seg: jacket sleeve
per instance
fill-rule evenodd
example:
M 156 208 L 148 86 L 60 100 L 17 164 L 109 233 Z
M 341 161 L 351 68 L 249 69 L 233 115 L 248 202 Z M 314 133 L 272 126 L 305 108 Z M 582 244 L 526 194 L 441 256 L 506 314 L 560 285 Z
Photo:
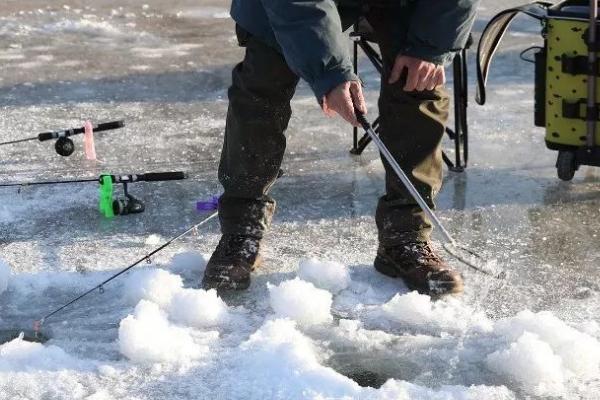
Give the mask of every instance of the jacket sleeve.
M 358 79 L 352 71 L 352 65 L 349 54 L 347 37 L 343 33 L 339 14 L 334 0 L 261 0 L 266 11 L 277 41 L 289 66 L 295 73 L 309 83 L 319 102 L 332 89 L 346 81 Z
M 447 64 L 451 62 L 456 52 L 464 48 L 472 28 L 475 19 L 477 7 L 480 0 L 416 0 L 414 12 L 408 30 L 405 47 L 399 51 L 404 54 L 439 64 Z

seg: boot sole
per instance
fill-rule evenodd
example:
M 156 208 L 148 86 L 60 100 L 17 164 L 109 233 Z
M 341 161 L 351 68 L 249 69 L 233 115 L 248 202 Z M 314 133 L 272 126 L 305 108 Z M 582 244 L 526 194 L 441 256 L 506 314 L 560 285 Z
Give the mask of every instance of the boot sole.
M 421 294 L 425 294 L 434 297 L 438 297 L 451 294 L 458 294 L 463 292 L 463 284 L 458 284 L 452 280 L 453 285 L 443 292 L 435 292 L 430 289 L 430 287 L 425 288 L 419 285 L 415 285 L 411 280 L 390 262 L 381 256 L 377 255 L 374 262 L 374 268 L 379 272 L 389 277 L 402 279 L 409 290 L 415 290 Z

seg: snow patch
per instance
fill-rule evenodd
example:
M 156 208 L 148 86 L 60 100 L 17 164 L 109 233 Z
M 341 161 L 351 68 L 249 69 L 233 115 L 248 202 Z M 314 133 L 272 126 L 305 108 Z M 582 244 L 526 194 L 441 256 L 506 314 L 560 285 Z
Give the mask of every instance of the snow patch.
M 295 278 L 296 279 L 285 281 L 277 286 L 267 284 L 270 296 L 270 304 L 277 317 L 290 318 L 305 326 L 332 322 L 331 308 L 332 302 L 332 294 L 328 291 L 316 288 L 312 283 Z
M 167 271 L 160 269 L 142 269 L 133 271 L 125 282 L 124 294 L 133 305 L 143 299 L 152 301 L 163 307 L 167 307 L 175 293 L 182 290 L 183 284 L 182 278 L 178 275 L 172 274 Z
M 210 351 L 209 344 L 218 338 L 218 331 L 202 332 L 201 338 L 194 338 L 190 329 L 174 326 L 169 322 L 165 313 L 161 311 L 158 305 L 149 301 L 142 300 L 136 307 L 133 315 L 129 315 L 121 321 L 118 334 L 120 352 L 134 363 L 145 364 L 162 363 L 180 365 L 186 365 L 207 355 Z
M 299 266 L 298 277 L 303 280 L 312 283 L 317 287 L 321 289 L 327 290 L 335 294 L 340 292 L 345 289 L 350 285 L 351 281 L 350 275 L 348 270 L 343 264 L 333 261 L 321 261 L 314 258 L 301 260 Z
M 176 322 L 197 328 L 204 328 L 218 325 L 227 321 L 228 317 L 228 308 L 224 301 L 217 296 L 216 290 L 212 289 L 207 291 L 203 290 L 185 289 L 175 293 L 168 308 L 170 317 Z

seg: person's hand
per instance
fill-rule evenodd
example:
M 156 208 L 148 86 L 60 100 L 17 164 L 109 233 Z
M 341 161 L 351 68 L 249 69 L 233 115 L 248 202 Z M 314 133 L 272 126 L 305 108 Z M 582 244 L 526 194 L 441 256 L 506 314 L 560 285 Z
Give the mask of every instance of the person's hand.
M 322 108 L 326 115 L 331 116 L 338 114 L 348 122 L 354 126 L 359 126 L 355 113 L 355 107 L 364 114 L 366 114 L 367 110 L 360 82 L 356 81 L 348 81 L 339 85 L 328 93 L 323 99 L 322 104 Z
M 407 69 L 407 76 L 404 91 L 415 91 L 433 90 L 437 87 L 445 84 L 445 71 L 443 66 L 439 65 L 416 58 L 402 55 L 397 55 L 395 62 L 389 78 L 388 83 L 392 84 L 397 82 L 400 78 L 405 68 Z

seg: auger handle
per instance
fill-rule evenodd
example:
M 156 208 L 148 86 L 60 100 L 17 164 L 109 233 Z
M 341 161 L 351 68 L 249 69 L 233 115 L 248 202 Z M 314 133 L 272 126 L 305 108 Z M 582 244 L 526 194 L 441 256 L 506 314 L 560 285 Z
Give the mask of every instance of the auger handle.
M 55 139 L 62 137 L 67 137 L 75 135 L 84 133 L 85 129 L 82 127 L 78 128 L 74 128 L 65 130 L 50 132 L 45 132 L 38 134 L 38 141 L 45 141 Z M 123 120 L 119 120 L 98 124 L 93 127 L 94 132 L 99 132 L 123 128 L 125 125 Z

